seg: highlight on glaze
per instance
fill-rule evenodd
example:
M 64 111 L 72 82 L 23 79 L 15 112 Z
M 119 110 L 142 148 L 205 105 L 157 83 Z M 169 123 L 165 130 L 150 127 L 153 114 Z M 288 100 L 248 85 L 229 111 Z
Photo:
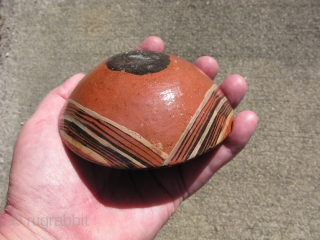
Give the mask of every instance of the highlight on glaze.
M 64 142 L 73 152 L 86 159 L 95 163 L 115 168 L 128 169 L 148 169 L 175 165 L 197 157 L 212 149 L 223 141 L 231 132 L 234 115 L 233 110 L 226 98 L 215 83 L 192 64 L 180 58 L 170 55 L 148 51 L 133 51 L 116 55 L 100 65 L 83 78 L 69 98 L 59 122 L 59 131 Z

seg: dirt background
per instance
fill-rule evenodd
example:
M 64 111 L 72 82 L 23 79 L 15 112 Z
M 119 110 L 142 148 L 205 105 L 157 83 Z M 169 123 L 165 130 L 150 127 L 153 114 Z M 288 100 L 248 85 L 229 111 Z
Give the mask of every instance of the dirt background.
M 3 0 L 1 4 L 0 21 L 3 25 L 1 32 L 0 63 L 0 204 L 4 207 L 12 154 L 16 137 L 22 125 L 31 115 L 42 98 L 52 89 L 76 72 L 86 72 L 108 57 L 120 52 L 134 49 L 139 42 L 149 35 L 158 35 L 166 41 L 166 52 L 194 61 L 200 55 L 210 55 L 216 58 L 221 66 L 216 82 L 220 83 L 228 74 L 239 73 L 247 79 L 248 93 L 237 110 L 251 109 L 258 113 L 260 121 L 257 131 L 244 151 L 212 178 L 207 185 L 184 203 L 160 232 L 156 239 L 320 239 L 320 106 L 319 88 L 320 68 L 320 0 L 256 0 L 158 1 L 134 0 L 129 2 L 124 0 L 101 1 L 61 0 L 56 1 L 42 0 Z

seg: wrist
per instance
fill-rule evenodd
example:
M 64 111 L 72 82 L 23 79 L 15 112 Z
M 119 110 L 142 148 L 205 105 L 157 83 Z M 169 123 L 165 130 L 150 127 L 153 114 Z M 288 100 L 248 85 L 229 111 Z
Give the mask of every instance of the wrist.
M 49 233 L 45 231 L 37 226 L 32 226 L 32 229 L 31 227 L 28 223 L 27 219 L 24 218 L 19 215 L 10 215 L 6 212 L 2 212 L 1 214 L 0 212 L 0 240 L 7 239 L 39 239 L 37 238 L 46 239 L 54 239 L 53 237 L 48 234 Z

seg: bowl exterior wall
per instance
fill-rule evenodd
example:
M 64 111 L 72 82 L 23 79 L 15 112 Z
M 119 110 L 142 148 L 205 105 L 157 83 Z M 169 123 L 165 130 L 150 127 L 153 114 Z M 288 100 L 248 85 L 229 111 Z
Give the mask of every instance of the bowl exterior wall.
M 68 100 L 59 122 L 59 130 L 64 143 L 76 154 L 90 161 L 103 165 L 115 168 L 128 169 L 155 168 L 175 165 L 197 157 L 212 149 L 223 141 L 231 131 L 234 116 L 232 108 L 224 95 L 215 83 L 192 64 L 180 58 L 170 55 L 170 63 L 167 68 L 159 72 L 141 75 L 137 75 L 119 71 L 110 70 L 105 62 L 101 64 L 84 77 L 75 89 Z

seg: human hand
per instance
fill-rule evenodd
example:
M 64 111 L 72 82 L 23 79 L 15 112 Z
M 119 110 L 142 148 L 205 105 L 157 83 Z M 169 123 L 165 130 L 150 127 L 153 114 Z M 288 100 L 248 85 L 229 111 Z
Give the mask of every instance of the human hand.
M 222 144 L 212 151 L 199 158 L 174 167 L 151 170 L 121 170 L 100 166 L 84 160 L 73 153 L 62 143 L 58 130 L 58 118 L 67 99 L 77 84 L 82 78 L 84 74 L 77 74 L 49 93 L 40 104 L 36 111 L 23 127 L 17 140 L 13 157 L 10 177 L 10 181 L 5 210 L 0 216 L 0 237 L 30 239 L 36 238 L 45 239 L 152 239 L 184 200 L 201 188 L 211 177 L 217 171 L 243 149 L 254 132 L 258 121 L 257 115 L 250 111 L 244 111 L 238 114 L 234 120 L 232 132 Z M 246 82 L 241 76 L 231 75 L 220 86 L 233 108 L 237 106 L 245 94 L 246 90 Z M 210 77 L 214 78 L 218 71 L 218 63 L 212 58 L 207 56 L 198 58 L 195 65 Z M 140 44 L 137 49 L 163 51 L 164 47 L 162 40 L 156 37 L 149 37 Z

